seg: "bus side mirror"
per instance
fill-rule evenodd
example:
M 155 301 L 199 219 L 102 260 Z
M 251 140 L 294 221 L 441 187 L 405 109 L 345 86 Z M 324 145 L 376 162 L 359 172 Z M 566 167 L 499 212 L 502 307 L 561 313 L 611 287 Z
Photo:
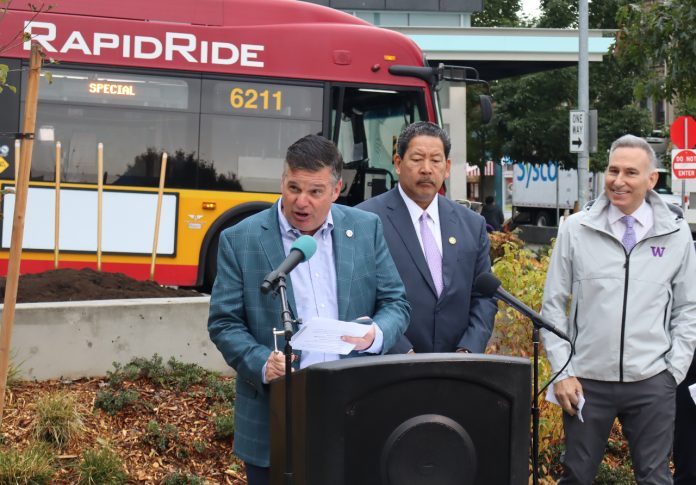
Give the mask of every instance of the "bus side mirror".
M 481 116 L 481 120 L 483 124 L 488 124 L 491 120 L 493 116 L 493 110 L 491 97 L 488 95 L 480 95 L 479 98 L 480 102 Z

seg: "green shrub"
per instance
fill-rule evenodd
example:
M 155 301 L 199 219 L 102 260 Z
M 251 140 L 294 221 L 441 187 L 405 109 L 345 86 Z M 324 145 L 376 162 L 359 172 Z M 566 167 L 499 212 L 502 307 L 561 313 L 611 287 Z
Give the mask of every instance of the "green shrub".
M 208 450 L 208 446 L 207 445 L 204 441 L 198 440 L 194 440 L 192 444 L 193 447 L 196 452 L 197 453 L 202 455 L 203 454 Z
M 189 389 L 192 385 L 204 383 L 213 373 L 196 364 L 188 364 L 179 362 L 172 356 L 165 365 L 161 356 L 155 353 L 151 359 L 141 358 L 134 358 L 124 366 L 114 362 L 114 371 L 107 372 L 108 382 L 113 388 L 118 389 L 122 387 L 124 382 L 133 382 L 139 379 L 147 379 L 153 384 L 159 387 L 177 389 L 183 391 Z
M 160 381 L 165 373 L 164 367 L 162 363 L 162 359 L 157 353 L 151 359 L 139 358 L 134 358 L 124 366 L 115 362 L 113 363 L 114 371 L 107 373 L 108 381 L 111 386 L 115 388 L 120 388 L 126 382 L 133 382 L 141 378 L 147 378 L 156 383 Z
M 205 394 L 208 399 L 215 401 L 224 403 L 228 405 L 233 405 L 235 398 L 235 383 L 234 379 L 224 379 L 215 374 L 212 374 L 207 377 Z
M 108 448 L 102 448 L 97 450 L 88 450 L 84 452 L 82 460 L 78 466 L 78 485 L 121 485 L 127 482 L 128 476 L 124 470 L 122 461 L 118 455 Z
M 600 464 L 598 473 L 593 482 L 593 485 L 636 485 L 631 463 L 619 463 L 613 467 L 605 462 Z
M 30 444 L 28 448 L 21 452 L 13 449 L 5 451 L 0 451 L 0 485 L 40 485 L 50 483 L 54 472 L 53 464 L 55 457 L 49 445 L 45 443 L 38 442 Z
M 193 475 L 185 474 L 177 472 L 167 475 L 162 482 L 162 485 L 204 485 L 205 481 L 202 479 Z
M 83 433 L 84 427 L 83 420 L 76 401 L 74 397 L 62 391 L 58 391 L 47 395 L 40 399 L 36 405 L 36 418 L 34 428 L 34 433 L 37 438 L 46 442 L 62 447 Z
M 123 390 L 114 390 L 107 389 L 97 391 L 94 404 L 94 409 L 100 409 L 109 414 L 110 415 L 114 415 L 125 407 L 129 406 L 138 401 L 139 397 L 139 393 L 133 389 Z
M 234 423 L 234 415 L 231 409 L 226 410 L 226 411 L 216 415 L 214 419 L 215 438 L 219 440 L 230 440 L 234 435 L 235 424 Z
M 153 448 L 157 453 L 162 454 L 173 452 L 176 457 L 181 458 L 186 457 L 188 453 L 179 436 L 179 432 L 176 426 L 166 423 L 162 425 L 155 420 L 151 420 L 147 426 L 146 432 L 143 438 L 144 443 Z
M 115 389 L 121 389 L 126 381 L 135 381 L 139 376 L 139 370 L 132 368 L 125 368 L 120 364 L 116 362 L 112 363 L 114 370 L 112 371 L 107 371 L 107 381 L 110 386 Z
M 178 362 L 173 356 L 167 363 L 167 373 L 165 379 L 166 386 L 175 388 L 181 391 L 187 390 L 192 386 L 196 384 L 203 384 L 212 373 L 196 364 Z
M 495 261 L 504 255 L 506 245 L 512 245 L 516 250 L 524 246 L 524 242 L 517 236 L 517 232 L 493 232 L 489 233 L 490 247 L 490 258 L 493 263 Z

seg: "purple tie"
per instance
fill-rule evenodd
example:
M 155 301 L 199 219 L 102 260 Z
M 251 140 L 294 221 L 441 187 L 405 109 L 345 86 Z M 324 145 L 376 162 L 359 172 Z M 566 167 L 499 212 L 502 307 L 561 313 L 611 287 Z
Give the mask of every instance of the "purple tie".
M 625 224 L 626 228 L 622 239 L 622 243 L 627 251 L 629 253 L 636 244 L 636 235 L 634 229 L 635 218 L 633 216 L 625 215 L 620 220 Z
M 425 256 L 431 275 L 433 279 L 438 297 L 441 293 L 443 288 L 442 263 L 442 258 L 433 234 L 429 227 L 427 222 L 428 216 L 427 212 L 424 212 L 419 219 L 420 223 L 420 229 L 424 252 Z

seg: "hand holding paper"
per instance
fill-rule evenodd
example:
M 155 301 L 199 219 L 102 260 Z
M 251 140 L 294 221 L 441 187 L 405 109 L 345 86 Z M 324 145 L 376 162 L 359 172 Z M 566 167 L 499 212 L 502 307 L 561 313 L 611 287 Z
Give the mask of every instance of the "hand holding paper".
M 579 420 L 584 423 L 584 420 L 582 414 L 582 410 L 585 403 L 585 399 L 583 394 L 578 394 L 578 402 L 576 406 L 576 414 Z M 546 396 L 546 401 L 556 405 L 561 406 L 554 392 L 554 386 L 550 385 L 547 391 Z
M 301 350 L 313 351 L 346 355 L 356 348 L 356 344 L 342 341 L 341 336 L 360 337 L 365 337 L 372 327 L 371 325 L 362 324 L 318 317 L 315 317 L 303 324 L 298 332 L 291 338 L 291 344 L 293 348 Z
M 367 349 L 371 347 L 375 339 L 375 335 L 376 331 L 371 318 L 367 317 L 362 317 L 355 320 L 358 322 L 365 322 L 362 324 L 368 326 L 369 330 L 365 335 L 357 337 L 353 336 L 343 336 L 341 337 L 343 341 L 354 345 L 355 350 L 362 351 Z

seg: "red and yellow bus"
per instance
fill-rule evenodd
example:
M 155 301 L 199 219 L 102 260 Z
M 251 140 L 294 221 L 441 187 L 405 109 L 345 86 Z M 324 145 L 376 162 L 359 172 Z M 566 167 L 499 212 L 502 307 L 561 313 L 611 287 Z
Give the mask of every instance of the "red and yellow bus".
M 11 165 L 0 174 L 1 186 L 14 185 L 14 137 L 21 125 L 30 43 L 39 43 L 47 58 L 58 62 L 44 66 L 40 87 L 21 271 L 27 273 L 53 269 L 56 145 L 60 141 L 60 268 L 95 267 L 97 232 L 97 145 L 104 144 L 102 268 L 146 280 L 149 273 L 162 151 L 168 154 L 155 280 L 164 285 L 208 286 L 214 278 L 219 231 L 270 205 L 278 197 L 285 150 L 290 143 L 309 133 L 319 133 L 335 141 L 345 159 L 343 203 L 354 204 L 393 186 L 392 156 L 394 140 L 404 125 L 419 120 L 439 121 L 435 89 L 443 70 L 429 67 L 417 46 L 403 35 L 377 27 L 333 9 L 294 0 L 124 0 L 112 3 L 89 0 L 58 0 L 50 11 L 35 14 L 25 0 L 11 2 L 0 27 L 0 64 L 9 65 L 8 83 L 18 88 L 16 94 L 6 88 L 0 95 L 0 149 Z M 14 196 L 3 197 L 0 242 L 0 274 L 6 272 Z

